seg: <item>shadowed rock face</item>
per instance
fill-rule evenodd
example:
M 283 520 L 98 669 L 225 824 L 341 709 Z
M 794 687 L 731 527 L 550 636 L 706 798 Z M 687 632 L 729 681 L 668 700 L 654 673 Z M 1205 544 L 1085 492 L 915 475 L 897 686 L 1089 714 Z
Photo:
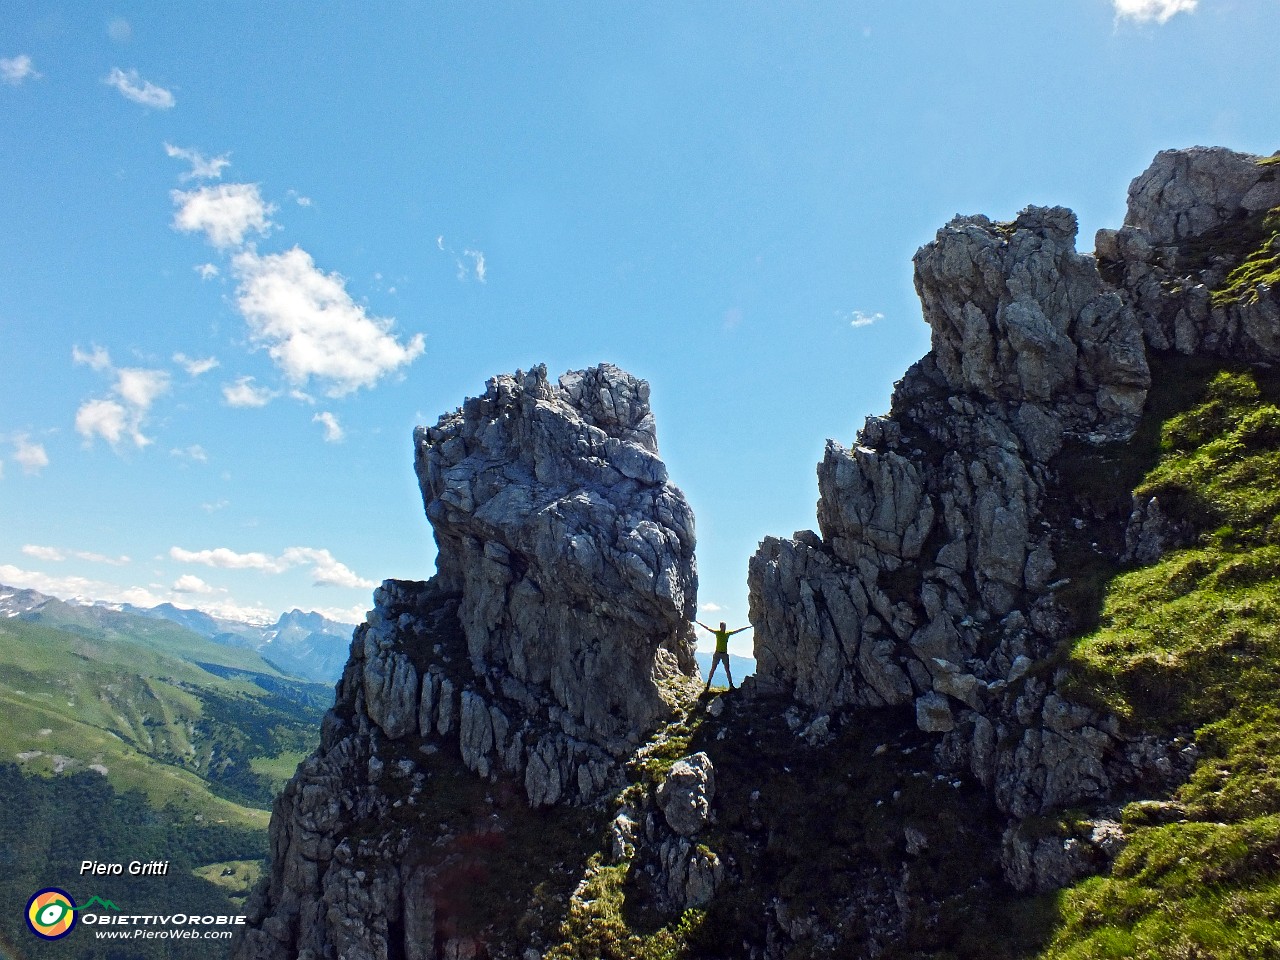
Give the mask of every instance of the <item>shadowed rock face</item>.
M 597 739 L 624 738 L 648 728 L 664 707 L 654 677 L 696 674 L 692 628 L 697 587 L 693 514 L 659 458 L 647 384 L 608 364 L 548 381 L 545 367 L 490 380 L 485 393 L 430 427 L 415 430 L 415 468 L 439 549 L 437 565 L 442 586 L 461 594 L 459 613 L 474 674 L 508 677 L 553 700 Z

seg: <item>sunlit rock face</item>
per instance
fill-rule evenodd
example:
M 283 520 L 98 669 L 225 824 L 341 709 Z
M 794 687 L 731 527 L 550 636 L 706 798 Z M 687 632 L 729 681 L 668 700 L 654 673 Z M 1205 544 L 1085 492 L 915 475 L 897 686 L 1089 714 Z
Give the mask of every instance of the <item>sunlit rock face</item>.
M 374 607 L 356 630 L 333 708 L 325 718 L 320 749 L 303 763 L 276 803 L 271 823 L 272 875 L 246 906 L 250 921 L 234 955 L 259 960 L 301 957 L 475 956 L 476 943 L 456 931 L 454 877 L 460 861 L 474 855 L 476 830 L 498 844 L 507 830 L 531 829 L 516 809 L 593 805 L 623 785 L 623 763 L 677 704 L 689 704 L 699 688 L 692 630 L 697 585 L 693 514 L 658 455 L 648 384 L 609 364 L 548 380 L 545 367 L 492 378 L 483 394 L 414 434 L 415 469 L 438 546 L 437 575 L 427 582 L 387 580 L 374 592 Z M 461 820 L 420 813 L 469 788 L 479 799 Z M 694 892 L 707 896 L 715 871 L 705 871 Z
M 544 367 L 491 380 L 485 393 L 431 427 L 415 430 L 415 464 L 427 513 L 437 539 L 439 580 L 460 595 L 459 613 L 474 674 L 520 685 L 532 695 L 551 699 L 595 741 L 623 738 L 648 728 L 665 707 L 654 677 L 696 673 L 692 629 L 697 587 L 693 514 L 659 458 L 647 384 L 608 364 L 549 381 Z

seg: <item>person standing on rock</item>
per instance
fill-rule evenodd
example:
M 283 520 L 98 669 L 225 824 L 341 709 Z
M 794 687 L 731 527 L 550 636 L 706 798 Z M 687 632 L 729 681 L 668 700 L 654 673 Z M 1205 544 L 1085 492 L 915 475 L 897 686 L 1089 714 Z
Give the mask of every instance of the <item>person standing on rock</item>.
M 714 629 L 695 620 L 696 624 L 714 635 L 716 639 L 715 651 L 708 676 L 707 685 L 704 693 L 709 691 L 711 684 L 711 680 L 717 666 L 722 662 L 731 690 L 734 686 L 729 661 L 727 646 L 729 637 L 737 633 L 750 629 L 750 625 L 731 631 L 727 630 L 727 625 L 724 621 L 720 622 L 719 629 Z

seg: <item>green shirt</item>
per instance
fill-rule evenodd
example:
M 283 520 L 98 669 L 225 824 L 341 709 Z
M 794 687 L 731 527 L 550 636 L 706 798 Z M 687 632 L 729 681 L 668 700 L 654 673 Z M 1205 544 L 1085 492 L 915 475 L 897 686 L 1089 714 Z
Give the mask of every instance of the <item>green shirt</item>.
M 728 640 L 730 636 L 739 631 L 717 630 L 712 631 L 716 639 L 715 648 L 715 654 L 727 654 L 727 650 Z

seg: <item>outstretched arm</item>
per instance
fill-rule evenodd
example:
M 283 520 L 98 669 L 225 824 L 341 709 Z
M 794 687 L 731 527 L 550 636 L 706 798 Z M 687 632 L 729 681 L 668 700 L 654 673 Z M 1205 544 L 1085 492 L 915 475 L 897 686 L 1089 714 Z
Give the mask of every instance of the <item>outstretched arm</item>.
M 693 622 L 704 629 L 711 632 L 715 632 L 713 629 L 704 624 L 699 621 L 694 620 Z
M 737 633 L 743 632 L 753 628 L 749 625 L 730 632 L 729 637 Z

